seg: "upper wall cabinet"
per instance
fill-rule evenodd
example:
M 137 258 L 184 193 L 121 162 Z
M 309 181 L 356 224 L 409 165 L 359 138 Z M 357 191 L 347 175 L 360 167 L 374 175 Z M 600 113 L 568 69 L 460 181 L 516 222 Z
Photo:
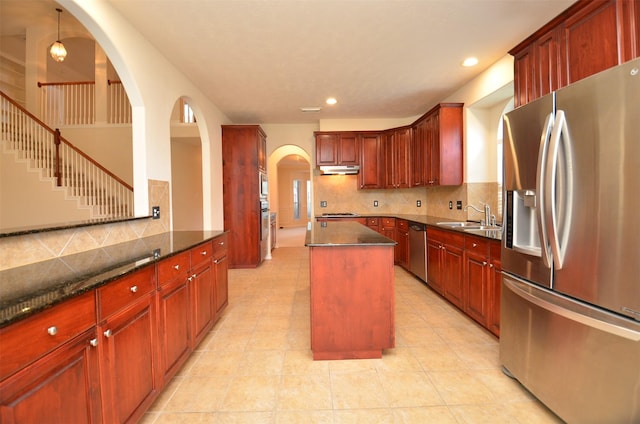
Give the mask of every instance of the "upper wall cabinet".
M 354 133 L 318 132 L 315 132 L 316 150 L 316 166 L 339 165 L 359 165 L 359 143 L 358 134 Z
M 404 127 L 391 130 L 385 132 L 383 138 L 384 164 L 384 173 L 385 177 L 384 188 L 406 188 L 410 187 L 411 163 L 411 127 Z
M 376 132 L 371 133 L 364 133 L 360 134 L 360 171 L 358 175 L 359 189 L 378 189 L 383 187 L 381 182 L 383 157 L 381 151 L 381 134 Z
M 413 125 L 413 135 L 419 139 L 414 141 L 413 146 L 417 144 L 422 146 L 423 163 L 422 178 L 424 185 L 428 186 L 461 185 L 463 181 L 463 103 L 442 103 L 430 110 Z M 415 168 L 411 174 L 416 175 Z M 414 159 L 414 163 L 420 162 Z
M 515 105 L 520 106 L 562 87 L 599 72 L 640 56 L 640 0 L 580 0 L 542 28 L 510 51 L 514 58 L 514 77 Z

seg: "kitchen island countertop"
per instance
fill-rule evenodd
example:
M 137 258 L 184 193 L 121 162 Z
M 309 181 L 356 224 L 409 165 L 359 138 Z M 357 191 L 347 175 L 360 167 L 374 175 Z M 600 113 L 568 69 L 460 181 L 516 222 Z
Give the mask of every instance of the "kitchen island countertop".
M 355 222 L 340 222 L 310 222 L 307 227 L 307 232 L 305 241 L 305 245 L 311 247 L 338 246 L 362 246 L 387 245 L 394 246 L 396 242 L 367 227 Z

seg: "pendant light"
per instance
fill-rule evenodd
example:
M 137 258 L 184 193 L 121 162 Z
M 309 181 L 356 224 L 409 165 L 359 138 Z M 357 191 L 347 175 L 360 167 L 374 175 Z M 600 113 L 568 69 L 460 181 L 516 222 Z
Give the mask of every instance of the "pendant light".
M 58 12 L 58 36 L 56 41 L 51 45 L 50 50 L 50 54 L 53 59 L 58 62 L 63 62 L 67 55 L 67 52 L 64 46 L 60 40 L 60 14 L 62 13 L 62 9 L 56 7 L 56 11 Z

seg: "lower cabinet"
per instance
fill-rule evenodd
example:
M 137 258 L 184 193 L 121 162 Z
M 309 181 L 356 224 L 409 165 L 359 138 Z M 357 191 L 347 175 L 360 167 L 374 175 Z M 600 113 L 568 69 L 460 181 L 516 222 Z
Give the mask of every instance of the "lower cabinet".
M 489 302 L 488 329 L 498 337 L 500 334 L 500 315 L 501 283 L 501 274 L 502 270 L 501 265 L 501 243 L 498 241 L 492 241 L 490 245 L 489 279 L 489 292 L 488 290 Z
M 120 423 L 137 422 L 164 387 L 192 352 L 194 347 L 219 318 L 228 303 L 227 256 L 226 233 L 216 239 L 132 273 L 92 291 L 73 298 L 33 316 L 0 329 L 0 422 L 4 424 L 45 422 L 58 423 Z
M 397 264 L 405 268 L 405 269 L 409 269 L 409 259 L 410 255 L 409 248 L 409 225 L 407 220 L 401 219 L 396 219 L 396 238 L 397 244 L 395 249 L 396 253 L 396 260 Z
M 100 357 L 103 422 L 108 423 L 136 422 L 144 413 L 153 400 L 160 386 L 157 369 L 158 365 L 156 326 L 155 267 L 148 267 L 122 279 L 98 289 L 97 294 L 99 312 L 98 331 L 99 336 L 98 347 Z
M 7 424 L 52 422 L 50 423 L 88 423 L 101 421 L 101 413 L 98 356 L 97 349 L 91 344 L 95 337 L 95 327 L 63 344 L 64 345 L 0 383 L 0 422 Z
M 158 310 L 160 353 L 160 363 L 162 380 L 166 382 L 170 380 L 190 354 L 190 300 L 187 280 L 190 270 L 190 255 L 188 251 L 162 261 L 157 265 L 158 281 Z
M 455 305 L 462 309 L 463 307 L 463 267 L 464 235 L 437 229 L 430 227 L 427 230 L 427 282 L 435 290 Z
M 217 321 L 228 304 L 228 254 L 227 239 L 226 234 L 217 238 L 213 242 L 213 268 L 214 284 L 215 288 L 214 292 L 215 320 Z
M 211 241 L 192 249 L 191 254 L 192 273 L 188 279 L 191 302 L 191 348 L 194 348 L 206 335 L 213 325 L 215 315 L 214 306 L 215 300 L 214 279 L 212 269 L 212 265 L 213 247 Z
M 486 238 L 428 227 L 427 232 L 427 281 L 429 286 L 494 334 L 499 337 L 501 268 L 500 263 L 500 241 Z
M 489 260 L 489 241 L 478 237 L 465 236 L 465 285 L 466 293 L 464 307 L 464 311 L 471 317 L 478 322 L 487 327 L 488 323 L 489 309 Z

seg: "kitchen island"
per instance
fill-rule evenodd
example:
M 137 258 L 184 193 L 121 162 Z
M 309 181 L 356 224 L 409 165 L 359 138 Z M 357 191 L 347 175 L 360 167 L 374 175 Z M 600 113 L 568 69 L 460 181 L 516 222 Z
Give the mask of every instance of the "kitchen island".
M 394 253 L 396 242 L 356 222 L 318 222 L 309 224 L 305 244 L 310 250 L 310 272 L 311 346 L 314 360 L 381 358 L 383 349 L 395 347 Z

